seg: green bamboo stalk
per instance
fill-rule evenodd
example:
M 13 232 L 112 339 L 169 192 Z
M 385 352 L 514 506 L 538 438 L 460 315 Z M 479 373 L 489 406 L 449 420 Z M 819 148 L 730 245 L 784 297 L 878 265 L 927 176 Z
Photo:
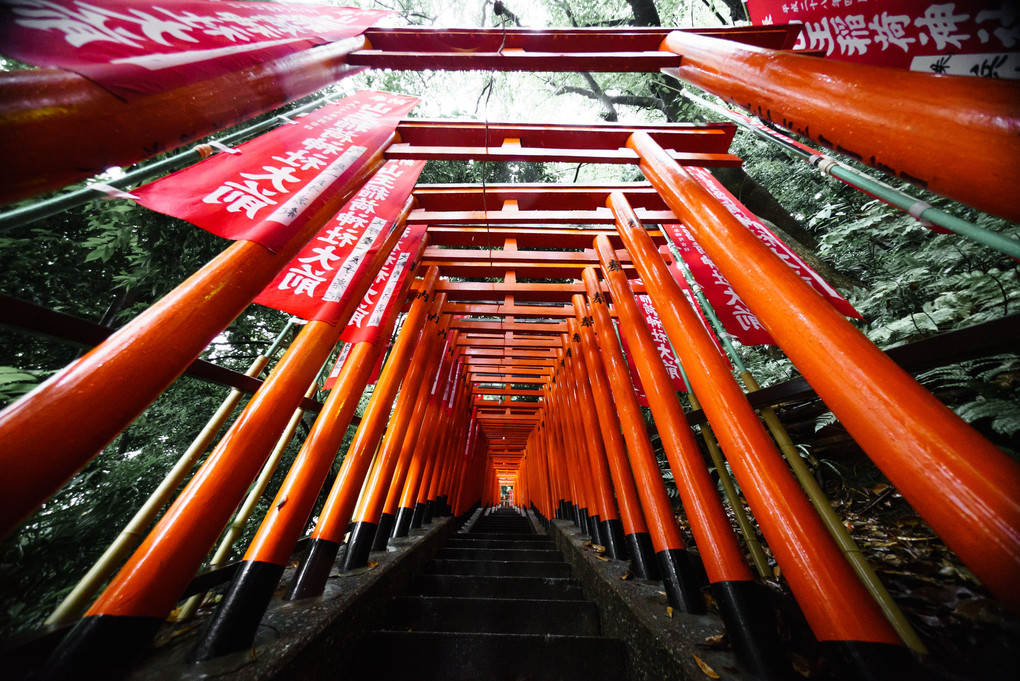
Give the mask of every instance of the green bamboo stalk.
M 72 622 L 83 614 L 98 591 L 144 537 L 149 527 L 200 457 L 204 453 L 241 399 L 243 392 L 235 388 L 228 395 L 186 451 L 152 494 L 92 567 L 45 621 L 45 625 L 59 625 Z M 258 376 L 285 340 L 294 324 L 294 320 L 289 320 L 266 353 L 256 358 L 244 375 L 253 377 Z
M 928 650 L 881 582 L 874 570 L 832 507 L 830 502 L 804 462 L 786 430 L 772 407 L 758 409 L 761 416 L 809 499 L 833 538 L 861 581 L 878 604 L 887 619 L 907 646 L 919 654 L 926 655 Z M 749 393 L 760 389 L 755 379 L 742 362 L 721 322 L 684 261 L 670 244 L 671 251 L 691 289 L 695 292 L 695 297 L 722 343 L 725 350 Z
M 258 477 L 249 489 L 244 501 L 226 528 L 222 538 L 208 566 L 210 570 L 222 566 L 229 557 L 238 538 L 242 535 L 275 471 L 284 452 L 290 443 L 304 414 L 304 409 L 298 406 L 265 463 Z M 189 598 L 173 617 L 177 621 L 184 621 L 191 618 L 204 600 L 207 592 L 202 592 Z M 311 398 L 318 389 L 321 375 L 329 365 L 328 359 L 305 394 L 305 398 Z
M 985 229 L 934 207 L 919 199 L 841 163 L 833 158 L 819 152 L 813 154 L 770 135 L 761 129 L 749 125 L 727 109 L 695 95 L 683 89 L 680 93 L 688 99 L 736 123 L 758 137 L 778 146 L 791 155 L 816 167 L 824 174 L 828 174 L 913 216 L 923 223 L 928 223 L 948 230 L 1016 259 L 1020 259 L 1020 241 Z

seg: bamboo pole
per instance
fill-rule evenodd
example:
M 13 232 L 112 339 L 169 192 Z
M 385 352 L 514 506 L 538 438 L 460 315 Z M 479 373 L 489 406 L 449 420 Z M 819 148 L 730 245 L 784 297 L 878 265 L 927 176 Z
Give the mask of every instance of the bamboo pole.
M 230 391 L 220 406 L 157 488 L 92 567 L 43 623 L 47 626 L 69 623 L 82 615 L 97 592 L 143 537 L 154 519 L 206 449 L 240 401 L 244 392 L 235 388 Z M 294 320 L 290 319 L 265 354 L 256 358 L 245 373 L 246 376 L 257 377 L 274 355 L 294 325 Z
M 250 488 L 244 501 L 227 527 L 218 547 L 209 563 L 210 570 L 220 567 L 229 557 L 234 544 L 243 532 L 272 477 L 284 452 L 290 443 L 305 411 L 300 406 L 294 412 L 257 478 Z M 176 617 L 176 621 L 185 621 L 191 617 L 205 598 L 206 592 L 192 596 L 179 611 Z M 316 394 L 322 372 L 310 386 L 304 397 L 309 398 Z
M 804 462 L 785 428 L 772 407 L 759 409 L 759 413 L 795 475 L 829 532 L 852 567 L 897 633 L 908 647 L 922 655 L 928 654 L 928 650 L 884 586 L 872 567 L 834 510 L 830 502 Z M 744 365 L 716 313 L 685 263 L 673 249 L 674 258 L 690 288 L 694 291 L 697 304 L 701 307 L 749 393 L 760 389 L 756 380 Z
M 1020 259 L 1020 241 L 988 230 L 934 207 L 919 199 L 856 170 L 820 152 L 812 153 L 791 143 L 789 139 L 770 129 L 750 125 L 745 119 L 731 111 L 690 93 L 683 89 L 680 94 L 686 98 L 734 122 L 758 137 L 778 146 L 793 157 L 811 164 L 824 174 L 829 175 L 902 211 L 910 214 L 923 224 L 928 223 L 953 232 L 1016 259 Z

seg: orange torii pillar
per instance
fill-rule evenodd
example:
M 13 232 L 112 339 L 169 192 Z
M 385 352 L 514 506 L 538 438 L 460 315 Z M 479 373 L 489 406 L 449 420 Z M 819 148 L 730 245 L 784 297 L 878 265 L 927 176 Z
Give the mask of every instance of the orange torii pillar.
M 568 357 L 566 369 L 575 393 L 575 406 L 582 417 L 592 481 L 600 513 L 595 518 L 598 525 L 599 544 L 603 545 L 611 558 L 622 558 L 625 551 L 619 511 L 614 497 L 609 468 L 598 422 L 597 411 L 585 368 L 578 324 L 574 319 L 568 319 L 568 325 L 570 345 L 566 353 Z
M 484 463 L 484 436 L 481 432 L 480 425 L 477 421 L 471 421 L 471 437 L 469 447 L 469 455 L 464 477 L 460 481 L 453 505 L 453 514 L 460 519 L 465 519 L 466 514 L 474 510 L 480 504 L 479 493 L 479 485 L 481 480 Z
M 448 336 L 448 350 L 442 361 L 437 378 L 428 394 L 426 408 L 418 439 L 403 443 L 405 447 L 414 447 L 402 490 L 396 490 L 399 495 L 393 529 L 391 537 L 403 537 L 407 535 L 412 523 L 417 494 L 429 455 L 437 437 L 442 409 L 442 402 L 446 386 L 457 359 L 456 342 L 458 331 L 454 329 Z
M 293 237 L 275 253 L 251 241 L 236 241 L 195 274 L 81 358 L 0 413 L 0 502 L 0 536 L 5 535 L 102 449 L 175 380 L 219 332 L 225 328 L 373 174 L 383 164 L 382 153 L 392 140 L 392 136 L 371 158 L 360 172 L 351 177 Z M 374 278 L 366 277 L 351 299 L 357 305 Z
M 1016 578 L 1020 571 L 1020 467 L 935 398 L 837 312 L 643 132 L 633 133 L 627 144 L 640 155 L 642 171 L 799 370 L 882 472 L 995 596 L 1015 612 L 1020 611 L 1020 590 L 1016 589 Z
M 577 407 L 573 398 L 573 390 L 566 365 L 566 356 L 562 347 L 557 349 L 557 356 L 560 367 L 554 377 L 553 394 L 561 427 L 568 469 L 571 473 L 571 479 L 576 481 L 579 526 L 584 534 L 588 534 L 596 545 L 600 543 L 596 519 L 599 511 L 589 467 L 586 463 L 588 455 L 585 449 L 585 439 L 576 420 Z
M 425 517 L 429 486 L 433 475 L 450 427 L 451 416 L 444 405 L 445 400 L 441 399 L 437 405 L 434 414 L 434 421 L 430 439 L 424 443 L 421 473 L 412 490 L 405 484 L 405 492 L 408 496 L 408 501 L 411 505 L 412 511 L 408 528 L 414 529 L 422 527 Z M 450 385 L 441 386 L 440 396 L 444 396 L 446 390 L 451 390 Z M 456 374 L 451 371 L 451 378 Z M 408 483 L 412 482 L 409 476 Z
M 582 483 L 584 496 L 583 513 L 586 533 L 590 536 L 594 544 L 602 545 L 601 534 L 599 525 L 602 512 L 600 496 L 597 491 L 597 486 L 590 463 L 591 455 L 587 448 L 588 442 L 583 430 L 584 424 L 579 421 L 580 408 L 577 402 L 575 382 L 572 380 L 570 362 L 572 356 L 567 335 L 563 333 L 562 338 L 567 350 L 558 349 L 561 364 L 559 375 L 561 382 L 562 415 L 569 424 L 569 431 L 576 464 L 575 474 Z
M 335 326 L 316 321 L 309 322 L 185 488 L 81 620 L 67 636 L 50 659 L 47 674 L 52 678 L 73 678 L 83 673 L 98 676 L 122 674 L 146 647 L 199 568 L 251 481 L 255 478 L 303 396 L 324 363 L 361 298 L 352 298 Z M 374 257 L 358 288 L 362 297 L 404 231 L 410 202 Z
M 694 570 L 686 551 L 648 434 L 627 365 L 610 314 L 606 300 L 602 293 L 594 268 L 586 267 L 582 275 L 588 298 L 588 307 L 598 339 L 616 408 L 619 414 L 624 437 L 656 560 L 654 564 L 649 562 L 643 567 L 652 578 L 662 578 L 670 605 L 691 612 L 704 612 L 704 607 Z M 632 561 L 646 555 L 647 548 L 631 545 Z M 636 574 L 640 567 L 636 562 L 632 562 Z
M 434 463 L 431 470 L 427 469 L 420 488 L 418 500 L 423 506 L 422 523 L 431 523 L 436 507 L 436 503 L 439 492 L 439 485 L 443 473 L 451 458 L 452 444 L 470 419 L 471 391 L 466 377 L 467 371 L 466 366 L 455 386 L 451 386 L 453 405 L 452 411 L 438 448 L 433 459 Z
M 0 76 L 0 92 L 6 108 L 0 128 L 0 143 L 7 157 L 24 161 L 13 183 L 9 173 L 0 192 L 0 204 L 59 188 L 116 166 L 125 166 L 158 153 L 166 152 L 311 94 L 363 69 L 345 64 L 349 54 L 369 46 L 364 35 L 304 50 L 166 91 L 125 101 L 84 77 L 61 69 L 38 69 L 7 72 Z
M 1020 90 L 1012 80 L 939 75 L 850 63 L 748 45 L 682 31 L 672 31 L 659 48 L 682 56 L 681 66 L 668 72 L 755 114 L 899 178 L 1005 218 L 1020 222 L 1020 203 L 1015 199 L 1020 173 Z
M 620 331 L 626 341 L 647 396 L 677 488 L 707 574 L 738 658 L 752 673 L 772 679 L 788 677 L 789 666 L 781 652 L 781 644 L 763 593 L 757 590 L 732 527 L 679 401 L 627 279 L 607 236 L 599 235 L 594 243 L 620 322 Z
M 346 531 L 373 457 L 387 422 L 391 407 L 413 351 L 419 340 L 428 310 L 431 290 L 425 287 L 414 301 L 391 353 L 385 364 L 342 465 L 312 533 L 308 554 L 297 570 L 288 598 L 295 599 L 317 596 L 322 592 Z M 434 284 L 438 276 L 438 269 L 433 265 L 426 274 L 426 284 Z
M 578 468 L 574 446 L 575 440 L 565 417 L 566 411 L 562 404 L 562 389 L 556 382 L 555 377 L 549 389 L 550 411 L 549 416 L 552 426 L 552 431 L 558 459 L 557 464 L 562 476 L 569 514 L 575 525 L 587 534 L 587 519 L 586 496 L 583 477 L 573 474 Z
M 385 550 L 389 539 L 395 528 L 396 516 L 398 512 L 398 503 L 411 466 L 416 444 L 421 434 L 428 408 L 432 387 L 445 359 L 451 354 L 450 350 L 457 335 L 456 331 L 444 333 L 443 345 L 429 355 L 429 363 L 415 399 L 413 413 L 402 441 L 399 458 L 394 476 L 388 488 L 385 502 L 373 544 L 372 551 Z M 450 323 L 444 320 L 441 329 L 445 331 Z M 435 333 L 440 333 L 440 328 Z
M 440 340 L 445 340 L 446 328 L 450 321 L 449 315 L 443 315 L 440 324 L 440 312 L 446 300 L 446 294 L 441 292 L 435 295 L 429 319 L 434 323 L 424 325 L 418 345 L 414 350 L 386 431 L 365 484 L 361 499 L 348 528 L 347 548 L 341 566 L 346 571 L 366 566 L 379 525 L 388 491 L 399 459 L 403 441 L 412 418 L 420 386 L 427 383 L 427 370 L 432 362 L 432 357 L 441 355 L 442 347 L 436 347 Z
M 704 396 L 702 405 L 765 536 L 817 639 L 840 649 L 849 658 L 862 677 L 874 672 L 876 662 L 867 658 L 876 653 L 882 660 L 879 667 L 891 669 L 909 666 L 909 654 L 832 539 L 733 376 L 730 363 L 719 350 L 670 273 L 654 244 L 621 193 L 614 192 L 607 201 L 617 217 L 617 228 L 632 257 L 695 392 Z M 749 590 L 758 588 L 752 581 L 722 581 L 712 578 L 712 589 L 725 619 L 730 602 L 747 598 Z M 728 632 L 740 627 L 743 622 L 726 620 Z M 741 637 L 733 635 L 735 648 Z M 870 652 L 857 654 L 862 648 Z
M 572 298 L 575 316 L 569 327 L 575 337 L 579 337 L 585 365 L 585 375 L 590 384 L 599 426 L 601 431 L 620 513 L 622 525 L 610 523 L 607 530 L 611 534 L 620 533 L 622 541 L 617 541 L 619 554 L 617 558 L 624 559 L 630 554 L 639 554 L 635 561 L 641 564 L 653 561 L 650 551 L 647 556 L 639 555 L 643 547 L 650 548 L 648 532 L 632 470 L 629 463 L 619 421 L 593 329 L 593 322 L 582 295 L 576 293 Z
M 362 341 L 352 347 L 333 388 L 250 544 L 224 597 L 209 623 L 193 655 L 197 659 L 205 659 L 250 647 L 257 628 L 305 526 L 363 393 L 372 370 L 389 337 L 400 306 L 395 306 L 383 325 L 378 345 Z M 407 277 L 395 300 L 403 300 L 409 290 L 413 277 Z M 430 287 L 431 281 L 424 281 L 423 286 Z

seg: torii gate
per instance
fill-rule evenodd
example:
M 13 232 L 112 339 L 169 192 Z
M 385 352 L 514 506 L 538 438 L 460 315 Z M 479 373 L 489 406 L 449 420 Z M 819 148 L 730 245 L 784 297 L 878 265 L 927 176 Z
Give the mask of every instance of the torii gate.
M 739 165 L 728 151 L 732 125 L 586 126 L 406 120 L 365 170 L 346 185 L 313 222 L 275 254 L 254 243 L 239 242 L 72 366 L 2 413 L 0 437 L 5 486 L 0 512 L 5 530 L 14 526 L 105 445 L 173 381 L 385 159 L 582 161 L 638 164 L 649 184 L 605 187 L 421 187 L 404 221 L 430 225 L 417 293 L 290 593 L 294 599 L 319 594 L 350 522 L 346 567 L 357 567 L 389 524 L 396 536 L 447 506 L 457 516 L 476 503 L 496 503 L 500 481 L 514 479 L 516 501 L 546 517 L 569 517 L 646 574 L 660 574 L 672 605 L 695 613 L 702 607 L 615 334 L 613 316 L 632 353 L 721 610 L 745 665 L 765 673 L 772 634 L 755 625 L 753 579 L 633 297 L 649 295 L 735 474 L 818 639 L 855 649 L 905 652 L 899 635 L 868 594 L 783 462 L 782 456 L 668 270 L 658 233 L 642 224 L 682 221 L 873 461 L 1003 603 L 1018 608 L 1013 582 L 1020 562 L 1020 469 L 931 395 L 796 277 L 683 169 L 685 165 Z M 0 131 L 5 159 L 19 158 L 19 179 L 3 183 L 6 201 L 64 185 L 109 165 L 129 163 L 188 141 L 307 94 L 363 67 L 673 71 L 678 77 L 937 192 L 1011 219 L 1020 216 L 1015 199 L 1018 118 L 1016 88 L 983 79 L 947 79 L 840 64 L 789 52 L 796 29 L 773 27 L 730 31 L 610 30 L 567 31 L 371 29 L 362 40 L 310 50 L 301 56 L 132 103 L 120 102 L 82 78 L 47 71 L 5 74 L 0 84 L 8 112 Z M 207 524 L 222 527 L 258 467 L 241 456 L 296 408 L 332 342 L 315 330 L 303 335 L 256 393 L 237 438 L 221 446 L 64 642 L 50 673 L 67 676 L 80 666 L 120 674 L 160 626 L 208 552 Z M 200 658 L 247 647 L 301 529 L 266 520 L 199 649 Z M 357 367 L 340 379 L 305 447 L 310 457 L 349 423 L 368 372 Z M 450 388 L 449 410 L 429 406 L 424 387 L 437 377 Z M 295 467 L 290 489 L 319 489 Z M 443 277 L 484 277 L 500 282 L 453 282 Z M 565 283 L 528 283 L 529 278 L 570 279 Z

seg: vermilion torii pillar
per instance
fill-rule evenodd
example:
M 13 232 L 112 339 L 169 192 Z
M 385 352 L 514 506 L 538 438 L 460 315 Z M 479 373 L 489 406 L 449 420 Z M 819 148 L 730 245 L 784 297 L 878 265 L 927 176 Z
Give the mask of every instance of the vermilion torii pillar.
M 1020 612 L 1020 592 L 1014 586 L 1020 570 L 1020 467 L 933 396 L 857 330 L 665 153 L 648 135 L 639 132 L 632 135 L 627 145 L 639 153 L 643 172 L 806 379 L 870 457 L 908 501 L 977 576 L 1010 609 Z
M 1020 221 L 1020 203 L 1015 198 L 1020 179 L 1020 90 L 1012 80 L 940 75 L 864 65 L 748 45 L 682 31 L 672 31 L 659 47 L 682 56 L 681 64 L 666 71 L 762 117 L 891 174 L 967 204 L 1014 221 Z
M 622 195 L 613 192 L 608 202 L 617 217 L 618 230 L 630 253 L 696 394 L 705 396 L 702 405 L 770 545 L 818 640 L 836 646 L 852 660 L 872 660 L 858 672 L 863 676 L 874 672 L 876 659 L 884 660 L 880 666 L 901 669 L 910 662 L 908 653 L 878 607 L 852 571 L 796 481 L 730 371 L 730 365 L 714 343 L 676 282 L 651 240 Z M 740 627 L 728 617 L 728 608 L 754 586 L 749 579 L 735 582 L 713 576 L 710 554 L 705 562 L 729 632 Z M 734 647 L 740 653 L 739 636 L 734 636 Z
M 308 387 L 315 378 L 361 299 L 353 297 L 334 326 L 317 320 L 308 323 L 212 453 L 118 574 L 54 653 L 47 673 L 50 678 L 73 678 L 80 673 L 97 677 L 121 673 L 141 654 L 191 580 L 247 488 L 257 474 Z M 362 297 L 403 233 L 411 200 L 378 249 L 358 287 Z
M 583 279 L 588 296 L 588 308 L 592 317 L 627 447 L 657 564 L 646 566 L 647 578 L 662 578 L 671 605 L 690 612 L 703 612 L 704 606 L 690 560 L 673 514 L 673 509 L 667 494 L 660 469 L 649 439 L 634 387 L 613 324 L 605 297 L 601 291 L 594 268 L 588 267 L 583 270 Z M 644 554 L 644 550 L 630 545 L 632 557 Z
M 424 287 L 414 301 L 370 400 L 313 532 L 308 555 L 299 567 L 290 590 L 289 598 L 296 599 L 317 596 L 322 592 L 346 531 L 373 457 L 386 426 L 392 404 L 418 340 L 429 309 L 429 302 L 438 274 L 438 268 L 432 266 L 426 274 Z
M 5 492 L 0 497 L 0 535 L 4 535 L 91 459 L 168 387 L 202 351 L 259 293 L 383 163 L 383 150 L 393 141 L 392 135 L 357 174 L 353 175 L 287 243 L 275 253 L 252 241 L 236 242 L 152 306 L 77 361 L 3 411 L 0 421 L 0 460 Z M 351 314 L 371 284 L 374 276 L 365 276 L 351 294 Z
M 688 424 L 669 376 L 661 360 L 625 273 L 616 260 L 616 252 L 605 235 L 595 238 L 595 245 L 620 321 L 620 329 L 646 392 L 668 461 L 710 583 L 738 658 L 752 672 L 770 679 L 788 676 L 788 664 L 780 653 L 780 642 L 763 593 L 757 589 L 703 458 Z
M 216 645 L 208 647 L 226 652 L 250 645 L 254 632 L 305 527 L 323 483 L 327 476 L 358 405 L 372 371 L 396 320 L 400 307 L 395 305 L 384 324 L 379 343 L 358 342 L 350 351 L 333 388 L 243 557 L 240 565 L 213 619 L 219 625 L 211 626 L 204 639 Z M 404 300 L 414 275 L 407 277 L 395 300 Z
M 442 338 L 435 339 L 440 345 L 435 352 L 430 353 L 424 377 L 414 401 L 412 415 L 400 444 L 399 457 L 394 475 L 388 486 L 385 501 L 372 547 L 372 551 L 380 551 L 385 549 L 389 539 L 395 528 L 399 500 L 410 470 L 416 445 L 421 434 L 427 411 L 432 387 L 445 359 L 450 356 L 450 343 L 456 339 L 457 331 L 449 331 L 449 318 L 441 320 L 437 316 L 434 329 L 436 337 L 442 334 Z
M 414 359 L 410 362 L 384 436 L 376 453 L 372 468 L 366 480 L 360 503 L 352 517 L 342 567 L 344 571 L 366 566 L 379 525 L 379 520 L 400 454 L 407 428 L 412 418 L 419 388 L 426 378 L 426 371 L 433 356 L 441 353 L 443 347 L 435 347 L 442 339 L 437 333 L 445 334 L 449 321 L 449 315 L 442 315 L 444 324 L 440 325 L 440 312 L 446 300 L 446 293 L 440 293 L 435 296 L 432 308 L 433 312 L 424 326 L 418 346 L 414 350 Z
M 576 318 L 570 328 L 578 332 L 583 353 L 586 377 L 589 381 L 613 483 L 620 512 L 622 528 L 610 522 L 607 528 L 608 534 L 621 534 L 621 541 L 617 541 L 620 560 L 625 558 L 633 546 L 647 546 L 649 542 L 631 538 L 638 535 L 648 538 L 648 530 L 624 443 L 620 425 L 595 337 L 592 318 L 588 315 L 584 296 L 576 293 L 572 298 Z M 650 555 L 634 559 L 641 563 L 650 562 L 654 558 Z

